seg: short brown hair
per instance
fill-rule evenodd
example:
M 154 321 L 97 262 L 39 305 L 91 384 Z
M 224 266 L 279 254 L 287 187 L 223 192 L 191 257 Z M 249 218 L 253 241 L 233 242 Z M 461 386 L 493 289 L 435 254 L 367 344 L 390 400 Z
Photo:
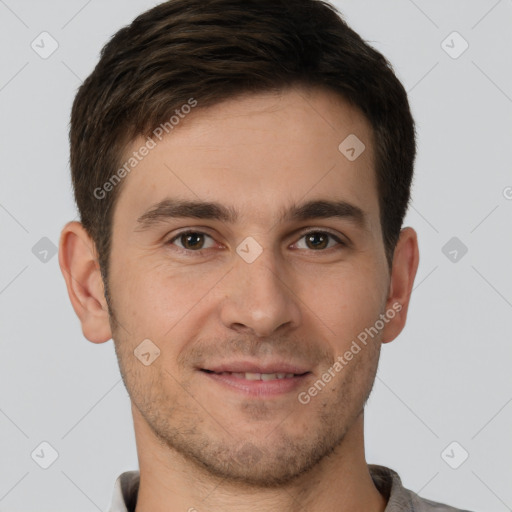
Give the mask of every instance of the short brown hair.
M 104 186 L 118 169 L 124 149 L 138 135 L 149 137 L 156 127 L 167 121 L 176 110 L 194 97 L 201 109 L 243 93 L 279 90 L 294 85 L 327 87 L 357 107 L 368 119 L 373 129 L 381 224 L 387 260 L 390 265 L 408 204 L 416 149 L 415 128 L 406 93 L 388 61 L 349 27 L 334 6 L 319 0 L 169 0 L 140 15 L 130 25 L 119 30 L 103 48 L 98 64 L 79 89 L 72 107 L 70 130 L 70 161 L 74 191 L 81 222 L 95 243 L 104 281 L 107 286 L 109 256 L 114 206 L 122 187 L 122 182 L 101 200 L 94 191 Z

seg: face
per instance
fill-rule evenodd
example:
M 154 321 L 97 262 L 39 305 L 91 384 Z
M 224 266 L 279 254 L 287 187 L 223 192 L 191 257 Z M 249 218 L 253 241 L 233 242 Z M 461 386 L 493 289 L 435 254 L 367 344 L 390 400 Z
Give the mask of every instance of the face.
M 136 415 L 162 443 L 216 475 L 260 485 L 279 485 L 312 468 L 343 441 L 344 437 L 361 414 L 375 379 L 383 330 L 374 328 L 386 313 L 390 279 L 380 225 L 371 126 L 359 112 L 332 92 L 295 89 L 275 94 L 259 94 L 233 99 L 207 109 L 194 111 L 150 152 L 124 180 L 114 215 L 109 284 L 112 303 L 112 331 L 121 370 Z M 352 133 L 366 146 L 357 159 L 350 159 L 337 148 Z M 131 144 L 127 157 L 147 141 L 142 137 Z M 216 203 L 203 207 L 184 203 Z M 133 352 L 142 352 L 142 362 Z

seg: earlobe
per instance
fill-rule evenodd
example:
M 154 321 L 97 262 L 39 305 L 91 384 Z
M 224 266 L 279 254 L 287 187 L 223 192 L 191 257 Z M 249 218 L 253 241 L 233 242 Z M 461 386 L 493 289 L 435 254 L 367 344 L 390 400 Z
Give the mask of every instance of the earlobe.
M 110 327 L 108 310 L 104 294 L 104 288 L 100 270 L 96 255 L 94 243 L 80 222 L 73 221 L 66 224 L 62 230 L 59 245 L 59 264 L 66 283 L 67 289 L 73 308 L 81 323 L 84 336 L 90 341 L 96 343 L 101 343 L 109 340 L 112 336 Z
M 386 314 L 390 318 L 383 331 L 381 339 L 382 343 L 387 343 L 395 339 L 403 329 L 405 325 L 410 298 L 419 262 L 419 252 L 417 239 L 417 235 L 414 229 L 408 227 L 402 229 L 394 253 L 388 298 L 386 304 Z

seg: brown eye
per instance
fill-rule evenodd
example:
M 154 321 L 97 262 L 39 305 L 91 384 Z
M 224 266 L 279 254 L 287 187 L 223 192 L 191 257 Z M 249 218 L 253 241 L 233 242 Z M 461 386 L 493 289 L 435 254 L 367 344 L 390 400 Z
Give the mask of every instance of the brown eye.
M 173 245 L 177 241 L 179 242 L 178 247 L 185 250 L 197 252 L 208 247 L 205 247 L 205 237 L 211 238 L 210 236 L 204 233 L 196 231 L 187 231 L 178 234 L 166 243 Z
M 324 233 L 313 233 L 305 236 L 306 244 L 312 248 L 317 249 L 322 249 L 326 248 L 328 244 L 328 240 L 329 236 Z
M 321 231 L 310 231 L 310 232 L 303 234 L 301 238 L 305 240 L 306 247 L 297 247 L 302 249 L 303 248 L 310 249 L 315 251 L 327 249 L 331 248 L 336 245 L 336 244 L 329 246 L 329 240 L 334 240 L 337 244 L 337 245 L 344 246 L 346 245 L 340 238 L 329 232 Z

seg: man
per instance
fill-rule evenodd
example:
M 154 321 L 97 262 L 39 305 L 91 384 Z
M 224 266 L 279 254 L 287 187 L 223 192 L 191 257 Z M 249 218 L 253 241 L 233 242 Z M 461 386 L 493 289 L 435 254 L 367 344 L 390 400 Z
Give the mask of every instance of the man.
M 314 0 L 172 0 L 147 11 L 117 33 L 102 51 L 100 62 L 78 91 L 72 110 L 70 135 L 72 179 L 81 221 L 68 223 L 62 232 L 58 256 L 73 307 L 81 321 L 84 337 L 97 344 L 113 338 L 122 376 L 131 399 L 140 470 L 124 473 L 117 481 L 110 511 L 324 511 L 353 512 L 457 510 L 422 498 L 403 488 L 398 474 L 386 467 L 366 464 L 364 448 L 364 408 L 375 379 L 381 345 L 395 339 L 404 327 L 419 256 L 415 230 L 401 227 L 409 199 L 415 152 L 415 130 L 405 91 L 386 60 L 350 29 L 330 5 Z

